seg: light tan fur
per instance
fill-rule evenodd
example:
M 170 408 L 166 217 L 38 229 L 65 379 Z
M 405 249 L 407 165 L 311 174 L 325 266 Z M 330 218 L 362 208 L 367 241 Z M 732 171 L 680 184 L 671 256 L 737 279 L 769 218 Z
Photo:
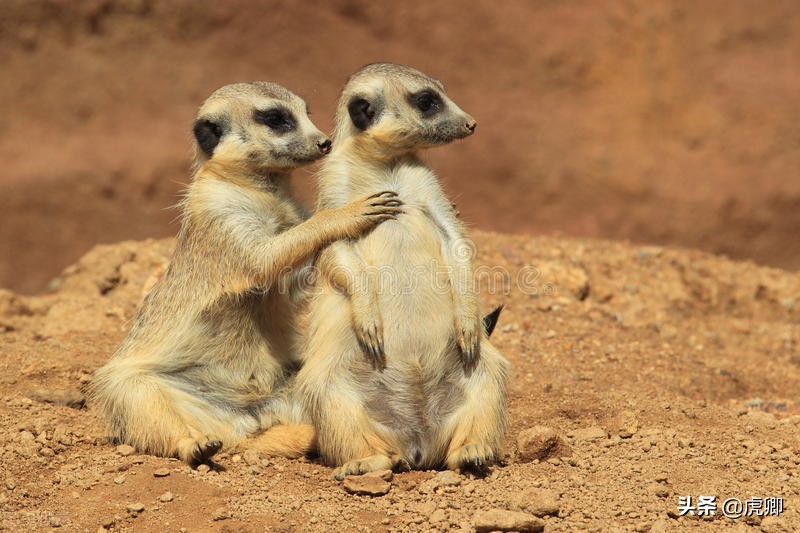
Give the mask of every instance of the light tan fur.
M 319 180 L 319 209 L 334 208 L 362 195 L 389 188 L 398 192 L 404 203 L 404 213 L 355 242 L 337 242 L 323 252 L 318 262 L 322 275 L 319 291 L 312 300 L 304 363 L 295 383 L 317 430 L 319 453 L 337 478 L 395 466 L 457 469 L 487 465 L 501 454 L 506 422 L 507 362 L 490 343 L 481 322 L 471 265 L 472 247 L 433 171 L 417 158 L 418 150 L 464 137 L 473 132 L 476 123 L 446 96 L 442 84 L 411 68 L 392 64 L 371 64 L 354 74 L 345 86 L 338 108 L 334 151 L 324 163 Z M 437 100 L 432 107 L 422 102 L 433 94 Z
M 308 220 L 289 190 L 290 170 L 320 158 L 330 147 L 329 141 L 308 119 L 305 101 L 281 86 L 264 82 L 228 85 L 211 95 L 201 107 L 194 125 L 196 157 L 192 181 L 181 204 L 181 225 L 170 266 L 145 297 L 129 334 L 108 363 L 94 373 L 91 398 L 101 417 L 108 423 L 112 437 L 147 453 L 178 457 L 193 465 L 207 460 L 222 447 L 245 446 L 266 452 L 296 457 L 314 446 L 313 430 L 289 392 L 298 364 L 294 327 L 293 274 L 325 246 L 337 240 L 358 237 L 381 222 L 396 217 L 400 207 L 393 192 L 369 196 L 333 209 L 321 210 Z

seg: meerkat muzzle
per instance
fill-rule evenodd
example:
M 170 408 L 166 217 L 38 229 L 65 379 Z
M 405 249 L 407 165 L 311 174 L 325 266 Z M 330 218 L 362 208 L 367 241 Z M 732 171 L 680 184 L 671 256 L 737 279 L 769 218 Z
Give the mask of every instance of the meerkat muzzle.
M 329 154 L 332 148 L 332 141 L 329 139 L 325 139 L 325 140 L 318 142 L 317 145 L 319 149 L 322 154 Z

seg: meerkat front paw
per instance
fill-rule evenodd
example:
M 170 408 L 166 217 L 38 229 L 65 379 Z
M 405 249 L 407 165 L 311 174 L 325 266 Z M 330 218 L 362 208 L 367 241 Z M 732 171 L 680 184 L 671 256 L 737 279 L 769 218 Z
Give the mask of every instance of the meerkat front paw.
M 455 339 L 460 351 L 463 364 L 466 370 L 470 370 L 474 368 L 480 355 L 480 345 L 481 333 L 483 326 L 482 321 L 475 318 L 474 314 L 458 314 L 455 326 Z
M 396 219 L 398 215 L 403 213 L 402 207 L 403 203 L 398 197 L 397 193 L 393 191 L 383 191 L 351 202 L 334 211 L 343 211 L 345 216 L 340 219 L 346 228 L 345 234 L 353 239 L 359 237 L 365 232 L 384 221 Z
M 349 461 L 343 465 L 335 469 L 333 473 L 334 478 L 340 481 L 349 475 L 359 475 L 374 471 L 392 469 L 393 465 L 392 461 L 388 456 L 380 454 L 376 454 L 367 457 L 355 460 Z
M 358 343 L 376 370 L 382 370 L 386 368 L 386 357 L 384 349 L 383 326 L 379 307 L 373 297 L 354 295 L 353 299 L 353 327 Z

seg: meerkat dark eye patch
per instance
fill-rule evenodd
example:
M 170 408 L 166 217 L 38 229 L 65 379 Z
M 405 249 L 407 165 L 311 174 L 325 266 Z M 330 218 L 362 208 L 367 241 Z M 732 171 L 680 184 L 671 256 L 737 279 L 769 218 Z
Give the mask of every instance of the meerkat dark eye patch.
M 374 121 L 380 110 L 378 106 L 361 96 L 353 96 L 348 103 L 348 112 L 352 122 L 356 128 L 362 131 L 366 130 Z
M 207 157 L 212 157 L 214 150 L 219 143 L 223 134 L 223 128 L 221 124 L 205 119 L 198 119 L 194 124 L 193 129 L 193 133 L 200 148 Z
M 278 133 L 285 133 L 293 130 L 296 126 L 296 121 L 291 112 L 284 108 L 278 107 L 265 110 L 256 109 L 253 113 L 253 118 L 255 122 L 266 126 Z
M 419 110 L 424 117 L 429 117 L 437 114 L 444 109 L 444 105 L 441 96 L 431 89 L 425 89 L 415 93 L 408 94 L 408 100 L 411 105 Z

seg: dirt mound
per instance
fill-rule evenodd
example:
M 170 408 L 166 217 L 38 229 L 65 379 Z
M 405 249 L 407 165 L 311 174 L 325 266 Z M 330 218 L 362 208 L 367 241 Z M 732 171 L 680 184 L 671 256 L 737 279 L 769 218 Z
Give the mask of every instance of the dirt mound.
M 468 7 L 454 0 L 383 2 L 333 0 L 323 3 L 241 0 L 6 0 L 0 4 L 0 111 L 2 171 L 0 175 L 0 285 L 28 293 L 42 290 L 50 278 L 96 243 L 174 234 L 174 212 L 168 209 L 188 176 L 190 129 L 195 107 L 218 86 L 235 81 L 269 78 L 295 89 L 310 101 L 315 122 L 328 130 L 338 91 L 348 75 L 364 63 L 380 59 L 408 63 L 444 80 L 455 100 L 479 120 L 478 134 L 459 145 L 428 154 L 468 222 L 480 228 L 517 233 L 563 233 L 696 247 L 783 267 L 800 267 L 800 195 L 798 138 L 800 77 L 800 5 L 795 2 L 713 1 L 683 3 L 617 0 L 589 3 L 474 0 Z M 307 198 L 314 196 L 308 175 L 300 172 L 297 189 Z
M 544 526 L 546 531 L 667 531 L 690 526 L 696 530 L 791 531 L 800 530 L 800 416 L 794 392 L 800 387 L 799 321 L 800 278 L 785 272 L 695 252 L 599 241 L 517 237 L 479 232 L 474 235 L 479 253 L 477 268 L 486 309 L 502 302 L 507 305 L 493 339 L 514 366 L 506 462 L 483 479 L 449 473 L 419 472 L 395 474 L 392 480 L 353 481 L 350 491 L 389 493 L 382 496 L 353 495 L 332 479 L 330 470 L 310 460 L 294 461 L 224 454 L 218 459 L 223 470 L 191 470 L 177 461 L 137 455 L 108 443 L 91 407 L 83 407 L 83 391 L 94 369 L 103 363 L 124 335 L 145 287 L 169 258 L 172 240 L 129 242 L 97 247 L 59 277 L 53 295 L 28 297 L 0 291 L 0 452 L 4 484 L 0 484 L 0 518 L 8 531 L 44 531 L 57 525 L 68 531 L 180 531 L 441 531 Z M 720 506 L 727 498 L 745 499 L 783 497 L 785 511 L 779 516 L 724 519 Z M 679 516 L 679 496 L 717 495 L 718 510 L 714 516 Z

